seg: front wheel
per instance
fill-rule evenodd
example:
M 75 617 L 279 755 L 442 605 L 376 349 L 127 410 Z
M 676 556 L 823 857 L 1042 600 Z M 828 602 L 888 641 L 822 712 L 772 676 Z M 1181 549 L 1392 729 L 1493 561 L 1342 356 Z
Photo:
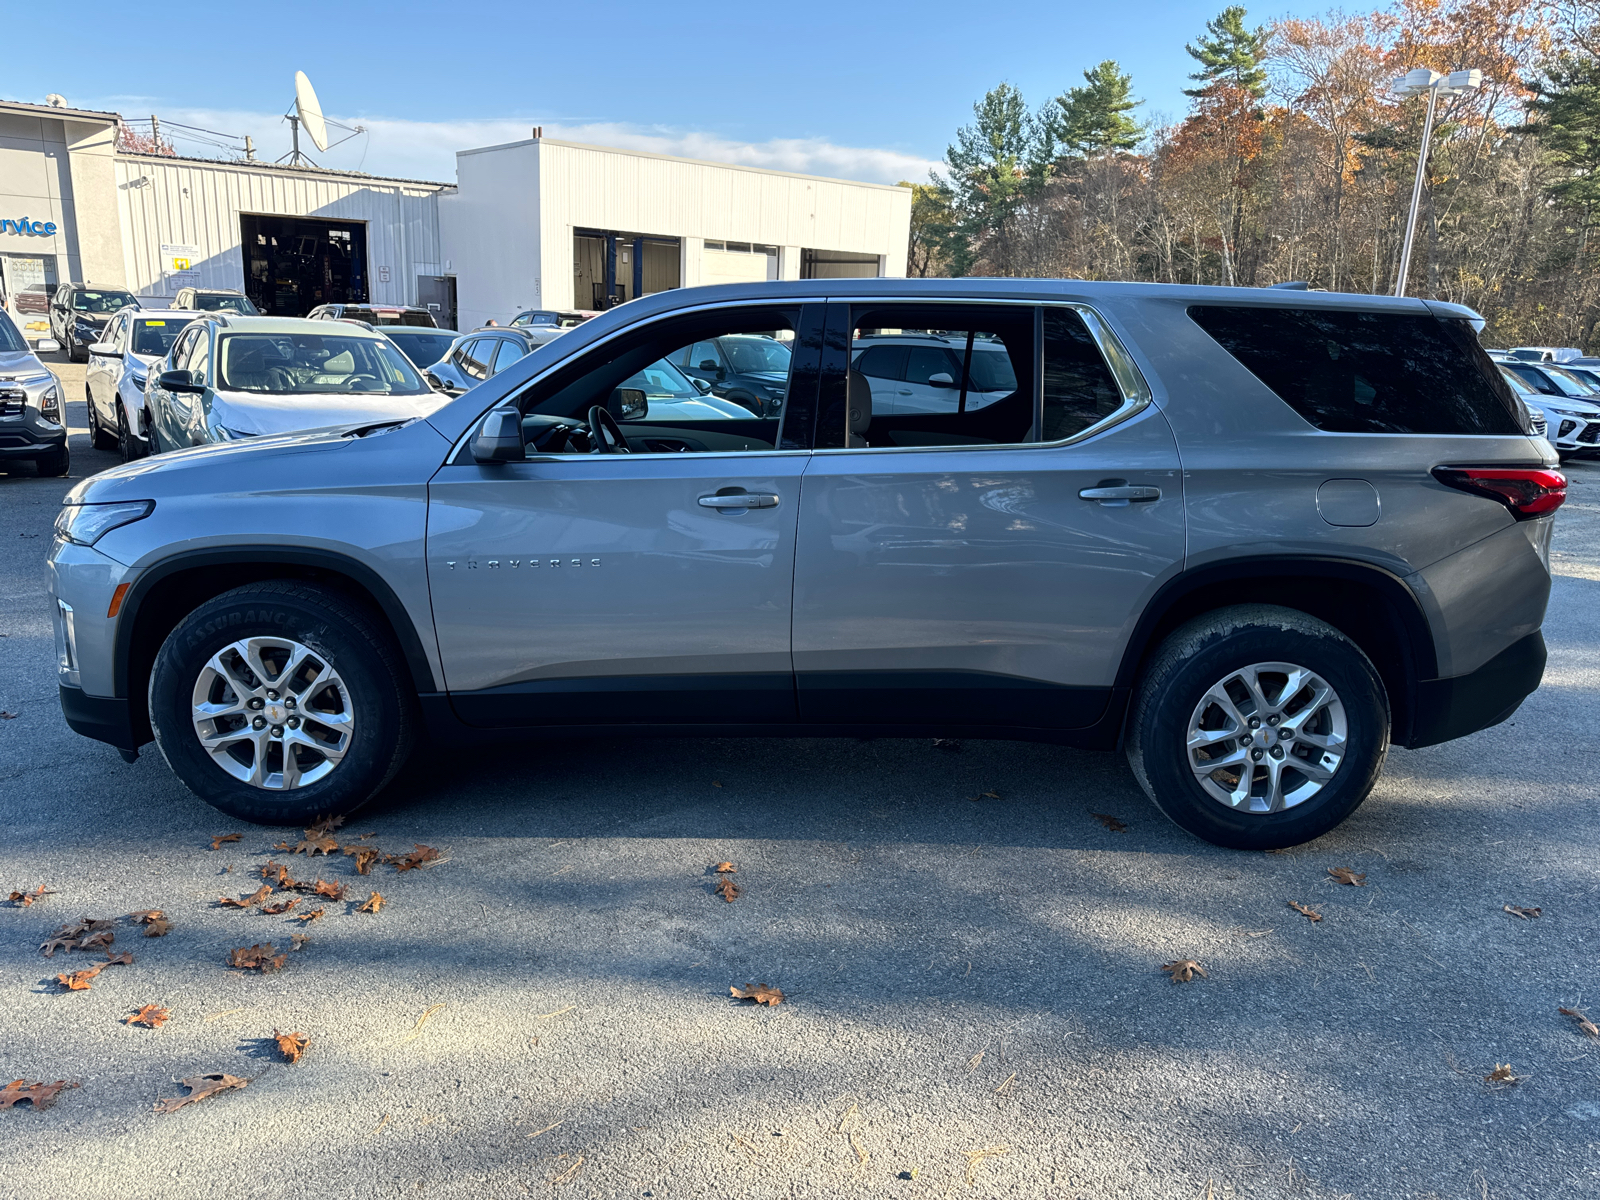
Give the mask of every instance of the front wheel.
M 1143 676 L 1129 724 L 1127 752 L 1134 773 L 1153 802 L 1178 825 L 1213 844 L 1240 849 L 1277 849 L 1310 841 L 1340 824 L 1368 796 L 1381 771 L 1389 743 L 1390 712 L 1384 686 L 1368 657 L 1337 629 L 1298 610 L 1262 605 L 1241 605 L 1207 614 L 1176 630 L 1161 646 Z
M 398 772 L 414 739 L 415 697 L 407 692 L 404 666 L 392 640 L 370 615 L 338 594 L 293 580 L 245 585 L 210 600 L 188 615 L 169 636 L 158 654 L 149 682 L 149 710 L 157 744 L 171 769 L 197 795 L 230 816 L 263 824 L 301 825 L 325 814 L 351 812 L 369 800 Z
M 34 460 L 37 473 L 42 477 L 61 477 L 68 474 L 70 467 L 70 451 L 65 444 L 55 450 Z
M 117 406 L 117 445 L 123 462 L 131 462 L 143 457 L 148 453 L 147 448 L 139 443 L 132 433 L 129 427 L 126 412 L 119 399 Z
M 110 431 L 106 430 L 99 417 L 94 398 L 91 392 L 86 385 L 85 392 L 88 424 L 92 448 L 99 450 L 108 450 L 117 448 L 117 439 Z

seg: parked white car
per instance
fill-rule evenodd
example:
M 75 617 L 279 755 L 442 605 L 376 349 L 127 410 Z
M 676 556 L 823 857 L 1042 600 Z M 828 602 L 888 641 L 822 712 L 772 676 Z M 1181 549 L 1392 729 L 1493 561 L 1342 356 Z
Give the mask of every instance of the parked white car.
M 1018 383 L 1005 344 L 989 338 L 973 338 L 967 386 L 963 391 L 961 381 L 968 352 L 968 339 L 925 333 L 857 337 L 852 345 L 852 367 L 866 378 L 871 390 L 873 412 L 889 415 L 914 414 L 948 414 L 976 410 L 1015 393 Z
M 1499 369 L 1509 384 L 1531 412 L 1539 414 L 1546 427 L 1543 433 L 1563 458 L 1595 455 L 1600 448 L 1600 406 L 1581 399 L 1548 395 L 1535 390 L 1515 372 L 1502 365 Z
M 119 311 L 109 322 L 100 342 L 89 346 L 85 382 L 88 422 L 92 443 L 96 449 L 119 449 L 124 461 L 131 461 L 149 454 L 148 410 L 144 399 L 151 366 L 164 360 L 181 331 L 197 316 L 194 310 L 148 310 L 130 306 Z

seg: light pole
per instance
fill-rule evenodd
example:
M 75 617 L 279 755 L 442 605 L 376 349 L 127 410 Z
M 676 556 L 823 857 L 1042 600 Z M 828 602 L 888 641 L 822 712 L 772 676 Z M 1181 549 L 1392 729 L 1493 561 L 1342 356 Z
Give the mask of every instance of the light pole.
M 1447 76 L 1420 66 L 1394 82 L 1393 90 L 1404 98 L 1427 92 L 1428 100 L 1424 128 L 1394 294 L 1397 298 L 1404 296 L 1408 277 L 1418 213 L 1438 98 L 1458 95 L 1480 88 L 1483 81 L 1482 71 L 1477 69 L 1454 71 Z

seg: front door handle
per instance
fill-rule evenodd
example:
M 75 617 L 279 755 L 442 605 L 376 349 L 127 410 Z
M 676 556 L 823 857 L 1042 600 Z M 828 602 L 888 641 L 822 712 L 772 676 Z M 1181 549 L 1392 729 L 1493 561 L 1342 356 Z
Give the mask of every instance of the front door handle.
M 698 504 L 703 507 L 721 510 L 734 509 L 769 508 L 778 506 L 780 498 L 777 494 L 739 493 L 706 495 L 699 497 Z
M 1159 488 L 1151 486 L 1113 485 L 1115 486 L 1099 486 L 1080 490 L 1078 494 L 1084 500 L 1104 502 L 1146 502 L 1158 500 L 1162 494 Z

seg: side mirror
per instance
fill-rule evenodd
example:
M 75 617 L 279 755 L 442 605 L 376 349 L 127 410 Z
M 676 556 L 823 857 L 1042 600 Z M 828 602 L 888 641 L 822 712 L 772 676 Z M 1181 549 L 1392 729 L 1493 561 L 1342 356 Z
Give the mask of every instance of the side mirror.
M 933 374 L 928 377 L 928 384 L 933 387 L 950 388 L 955 386 L 953 377 L 950 374 L 941 372 Z
M 194 382 L 190 370 L 170 370 L 162 372 L 157 381 L 158 386 L 163 390 L 174 393 L 187 393 L 196 394 L 203 393 L 204 387 Z
M 35 344 L 35 352 L 52 353 L 59 352 L 61 348 L 59 342 L 55 338 L 40 338 Z
M 691 377 L 693 383 L 702 394 L 708 394 L 713 390 L 710 382 L 698 377 Z
M 88 346 L 88 352 L 92 355 L 113 358 L 123 358 L 122 352 L 116 349 L 114 343 L 100 342 Z
M 644 419 L 648 411 L 647 395 L 642 389 L 626 388 L 613 389 L 607 408 L 619 421 L 638 421 Z
M 481 464 L 523 461 L 526 457 L 525 442 L 522 429 L 522 415 L 514 405 L 503 405 L 489 410 L 471 444 L 474 460 Z

